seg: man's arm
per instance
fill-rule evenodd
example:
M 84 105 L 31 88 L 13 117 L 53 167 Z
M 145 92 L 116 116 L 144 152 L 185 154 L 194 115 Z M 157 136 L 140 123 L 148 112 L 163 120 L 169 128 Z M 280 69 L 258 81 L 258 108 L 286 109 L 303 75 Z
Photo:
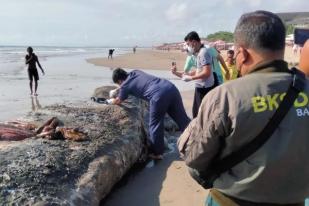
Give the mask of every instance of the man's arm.
M 205 50 L 204 49 L 203 54 L 199 55 L 200 56 L 196 58 L 199 58 L 200 65 L 202 65 L 202 67 L 201 72 L 197 73 L 197 72 L 192 76 L 192 80 L 203 79 L 208 78 L 211 74 L 212 70 L 211 66 L 212 60 L 212 58 L 210 54 L 209 50 Z
M 112 99 L 112 104 L 116 105 L 120 105 L 123 101 L 121 101 L 119 97 L 115 97 L 117 98 Z
M 29 63 L 32 59 L 32 57 L 33 59 L 32 54 L 29 58 L 28 60 L 26 55 L 25 60 L 25 64 L 29 64 Z
M 182 77 L 184 73 L 184 72 L 173 71 L 172 69 L 172 73 L 176 76 L 180 78 L 182 78 Z
M 203 65 L 202 71 L 197 74 L 195 72 L 194 75 L 192 76 L 192 80 L 203 79 L 208 78 L 211 74 L 211 66 L 209 65 L 205 65 L 204 67 Z
M 183 71 L 182 72 L 178 72 L 176 68 L 172 67 L 172 69 L 171 70 L 174 75 L 180 78 L 181 78 L 185 75 L 190 76 L 194 76 L 196 74 L 196 70 L 195 69 L 190 71 L 187 73 Z
M 45 74 L 45 73 L 38 59 L 38 57 L 36 57 L 36 61 L 43 74 L 44 76 Z
M 226 80 L 229 80 L 230 78 L 231 73 L 230 75 L 229 72 L 229 71 L 225 62 L 223 58 L 219 53 L 217 56 L 217 59 L 220 63 L 225 71 L 225 76 Z

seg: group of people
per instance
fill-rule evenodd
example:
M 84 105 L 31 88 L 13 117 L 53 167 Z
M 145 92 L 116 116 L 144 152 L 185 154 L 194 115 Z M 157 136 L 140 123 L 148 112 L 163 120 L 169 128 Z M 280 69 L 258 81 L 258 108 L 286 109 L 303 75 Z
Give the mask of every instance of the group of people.
M 285 27 L 281 19 L 275 14 L 265 11 L 256 11 L 249 13 L 243 14 L 237 23 L 234 34 L 235 42 L 235 50 L 228 50 L 226 62 L 216 48 L 203 45 L 198 34 L 194 31 L 187 34 L 185 38 L 186 48 L 188 54 L 184 70 L 178 72 L 176 62 L 172 63 L 171 72 L 186 82 L 195 81 L 195 87 L 192 111 L 192 121 L 186 114 L 180 93 L 176 87 L 169 81 L 138 70 L 127 72 L 120 68 L 113 70 L 113 82 L 120 86 L 119 95 L 106 101 L 110 104 L 120 104 L 131 95 L 149 101 L 150 158 L 162 160 L 164 151 L 164 117 L 167 113 L 177 124 L 182 133 L 178 141 L 178 149 L 187 166 L 198 174 L 211 170 L 213 165 L 241 148 L 258 137 L 281 104 L 295 80 L 288 65 L 284 60 L 285 42 Z M 282 118 L 281 123 L 274 130 L 269 139 L 247 158 L 226 171 L 218 175 L 214 180 L 206 204 L 210 206 L 225 205 L 304 205 L 305 198 L 309 196 L 309 158 L 307 157 L 309 149 L 309 79 L 304 77 L 303 86 L 294 104 Z M 30 83 L 31 95 L 37 95 L 37 90 L 39 78 L 36 63 L 45 74 L 33 49 L 29 46 L 26 61 Z M 304 57 L 300 67 L 309 70 L 308 60 Z M 113 50 L 109 50 L 109 58 L 112 58 Z
M 197 32 L 190 32 L 185 38 L 188 51 L 194 60 L 189 58 L 184 71 L 178 71 L 174 62 L 171 69 L 173 74 L 180 77 L 184 81 L 195 81 L 195 89 L 192 112 L 193 120 L 191 121 L 185 112 L 182 100 L 178 89 L 169 81 L 135 70 L 129 73 L 119 68 L 113 71 L 113 81 L 120 86 L 119 96 L 108 101 L 112 104 L 119 104 L 132 95 L 150 102 L 150 119 L 149 123 L 150 135 L 150 148 L 152 152 L 152 157 L 160 159 L 164 151 L 164 114 L 169 114 L 183 132 L 178 141 L 178 149 L 187 166 L 199 174 L 212 170 L 214 163 L 228 156 L 258 137 L 281 104 L 291 87 L 298 86 L 291 83 L 295 82 L 294 74 L 284 60 L 285 42 L 285 28 L 281 19 L 275 14 L 265 11 L 257 11 L 243 14 L 237 23 L 234 34 L 235 42 L 235 56 L 233 51 L 229 51 L 226 63 L 217 51 L 202 44 Z M 214 178 L 206 205 L 304 205 L 305 198 L 309 196 L 309 158 L 307 157 L 309 149 L 308 127 L 309 113 L 309 80 L 303 76 L 301 72 L 295 72 L 301 76 L 302 84 L 298 98 L 282 119 L 281 123 L 275 128 L 267 141 L 248 157 Z M 238 75 L 241 78 L 222 84 L 223 80 L 235 79 Z M 216 68 L 216 63 L 221 64 L 222 68 Z M 232 68 L 237 68 L 238 72 L 234 72 Z

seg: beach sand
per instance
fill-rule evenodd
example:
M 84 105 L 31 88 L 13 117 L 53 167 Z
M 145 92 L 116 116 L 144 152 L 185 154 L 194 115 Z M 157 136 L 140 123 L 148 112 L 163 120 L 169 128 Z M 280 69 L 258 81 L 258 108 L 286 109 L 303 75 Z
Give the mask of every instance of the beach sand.
M 114 59 L 100 58 L 95 58 L 87 59 L 87 63 L 88 62 L 97 66 L 102 66 L 110 68 L 116 68 L 118 67 L 131 69 L 154 70 L 170 70 L 172 61 L 175 61 L 177 65 L 178 70 L 182 71 L 183 69 L 186 57 L 186 53 L 184 52 L 176 51 L 172 50 L 168 51 L 154 50 L 138 50 L 135 54 L 129 53 L 114 57 Z M 292 47 L 287 46 L 285 50 L 285 59 L 288 63 L 292 63 L 294 64 L 299 62 L 300 55 L 298 51 L 297 55 L 293 54 Z M 226 58 L 226 51 L 220 51 L 224 59 Z
M 149 50 L 138 50 L 135 54 L 129 53 L 117 56 L 112 59 L 102 58 L 98 58 L 88 59 L 87 61 L 97 66 L 102 66 L 112 68 L 117 68 L 117 67 L 133 69 L 158 70 L 169 70 L 173 61 L 176 61 L 179 68 L 183 68 L 185 62 L 186 54 L 183 52 L 177 51 L 173 51 L 167 52 L 169 51 Z

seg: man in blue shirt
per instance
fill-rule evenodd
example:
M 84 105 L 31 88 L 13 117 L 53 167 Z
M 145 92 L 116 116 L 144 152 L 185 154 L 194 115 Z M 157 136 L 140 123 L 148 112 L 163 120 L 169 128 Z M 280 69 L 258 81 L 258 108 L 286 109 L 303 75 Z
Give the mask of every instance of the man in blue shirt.
M 131 95 L 144 100 L 148 101 L 150 106 L 149 111 L 150 148 L 153 158 L 162 160 L 162 155 L 164 151 L 164 117 L 166 113 L 176 122 L 180 130 L 184 131 L 190 120 L 187 115 L 184 108 L 181 96 L 178 90 L 170 81 L 150 75 L 138 70 L 134 70 L 128 73 L 124 70 L 118 67 L 113 73 L 113 81 L 121 87 L 117 98 L 111 100 L 110 103 L 115 104 L 119 104 Z

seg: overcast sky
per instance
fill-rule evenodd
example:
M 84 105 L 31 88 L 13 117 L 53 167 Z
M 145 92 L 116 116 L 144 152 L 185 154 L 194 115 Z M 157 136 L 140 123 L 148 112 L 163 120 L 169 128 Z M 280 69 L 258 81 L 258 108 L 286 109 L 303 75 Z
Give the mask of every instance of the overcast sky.
M 157 45 L 166 42 L 177 42 L 182 41 L 186 33 L 193 30 L 197 31 L 202 36 L 221 30 L 229 31 L 233 31 L 238 18 L 242 13 L 262 9 L 274 12 L 309 11 L 309 7 L 308 0 L 215 0 L 211 1 L 203 0 L 0 0 L 0 45 L 42 45 L 65 46 L 131 46 L 135 45 L 144 46 L 148 46 Z

